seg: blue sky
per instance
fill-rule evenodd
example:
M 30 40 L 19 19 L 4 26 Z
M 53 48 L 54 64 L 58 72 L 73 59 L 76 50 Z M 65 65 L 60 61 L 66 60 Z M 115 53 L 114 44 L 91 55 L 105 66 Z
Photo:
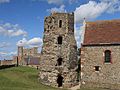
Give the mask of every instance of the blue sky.
M 30 47 L 37 46 L 41 48 L 42 44 L 42 40 L 44 28 L 44 18 L 45 16 L 49 16 L 51 12 L 74 12 L 75 16 L 75 36 L 79 47 L 80 41 L 80 37 L 81 33 L 82 25 L 83 18 L 86 18 L 86 21 L 104 20 L 119 19 L 120 19 L 120 0 L 0 0 L 0 43 L 0 59 L 8 59 L 10 58 L 17 53 L 17 45 L 21 46 Z

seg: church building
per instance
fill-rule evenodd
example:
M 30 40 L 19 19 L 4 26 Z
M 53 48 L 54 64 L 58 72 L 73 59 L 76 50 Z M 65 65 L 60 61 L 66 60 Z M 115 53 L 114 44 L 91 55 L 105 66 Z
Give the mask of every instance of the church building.
M 100 21 L 90 22 L 86 22 L 85 25 L 84 37 L 81 49 L 81 79 L 82 87 L 98 87 L 112 89 L 120 89 L 120 20 L 107 20 L 105 21 Z

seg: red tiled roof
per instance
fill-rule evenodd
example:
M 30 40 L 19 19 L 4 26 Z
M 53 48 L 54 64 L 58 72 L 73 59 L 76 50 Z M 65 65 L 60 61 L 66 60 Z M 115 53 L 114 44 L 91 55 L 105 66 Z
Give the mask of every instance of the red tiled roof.
M 103 21 L 89 22 L 86 23 L 86 27 L 85 32 L 83 45 L 98 44 L 120 44 L 120 20 L 110 20 L 106 21 Z

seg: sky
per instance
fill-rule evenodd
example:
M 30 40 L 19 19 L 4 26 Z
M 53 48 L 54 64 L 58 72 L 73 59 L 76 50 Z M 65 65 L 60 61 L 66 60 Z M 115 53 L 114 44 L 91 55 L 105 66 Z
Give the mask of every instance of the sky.
M 27 48 L 38 46 L 41 50 L 42 44 L 44 42 L 42 42 L 44 27 L 44 19 L 45 17 L 50 15 L 50 13 L 55 12 L 62 12 L 69 13 L 74 12 L 75 20 L 75 28 L 74 26 L 75 32 L 75 36 L 77 43 L 78 47 L 80 46 L 81 34 L 81 32 L 83 28 L 82 23 L 85 17 L 86 22 L 87 21 L 106 20 L 116 19 L 120 19 L 120 0 L 0 0 L 0 60 L 7 59 L 11 59 L 13 55 L 16 55 L 17 53 L 17 47 L 19 46 L 23 46 Z

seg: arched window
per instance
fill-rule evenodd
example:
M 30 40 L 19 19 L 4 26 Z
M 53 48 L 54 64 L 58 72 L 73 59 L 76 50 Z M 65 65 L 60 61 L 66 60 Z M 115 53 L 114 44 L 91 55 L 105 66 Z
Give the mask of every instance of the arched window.
M 105 53 L 105 63 L 110 63 L 111 61 L 111 51 L 110 50 L 106 50 Z
M 62 37 L 60 35 L 58 38 L 58 44 L 62 44 Z
M 58 66 L 62 65 L 62 58 L 58 58 L 57 63 Z

